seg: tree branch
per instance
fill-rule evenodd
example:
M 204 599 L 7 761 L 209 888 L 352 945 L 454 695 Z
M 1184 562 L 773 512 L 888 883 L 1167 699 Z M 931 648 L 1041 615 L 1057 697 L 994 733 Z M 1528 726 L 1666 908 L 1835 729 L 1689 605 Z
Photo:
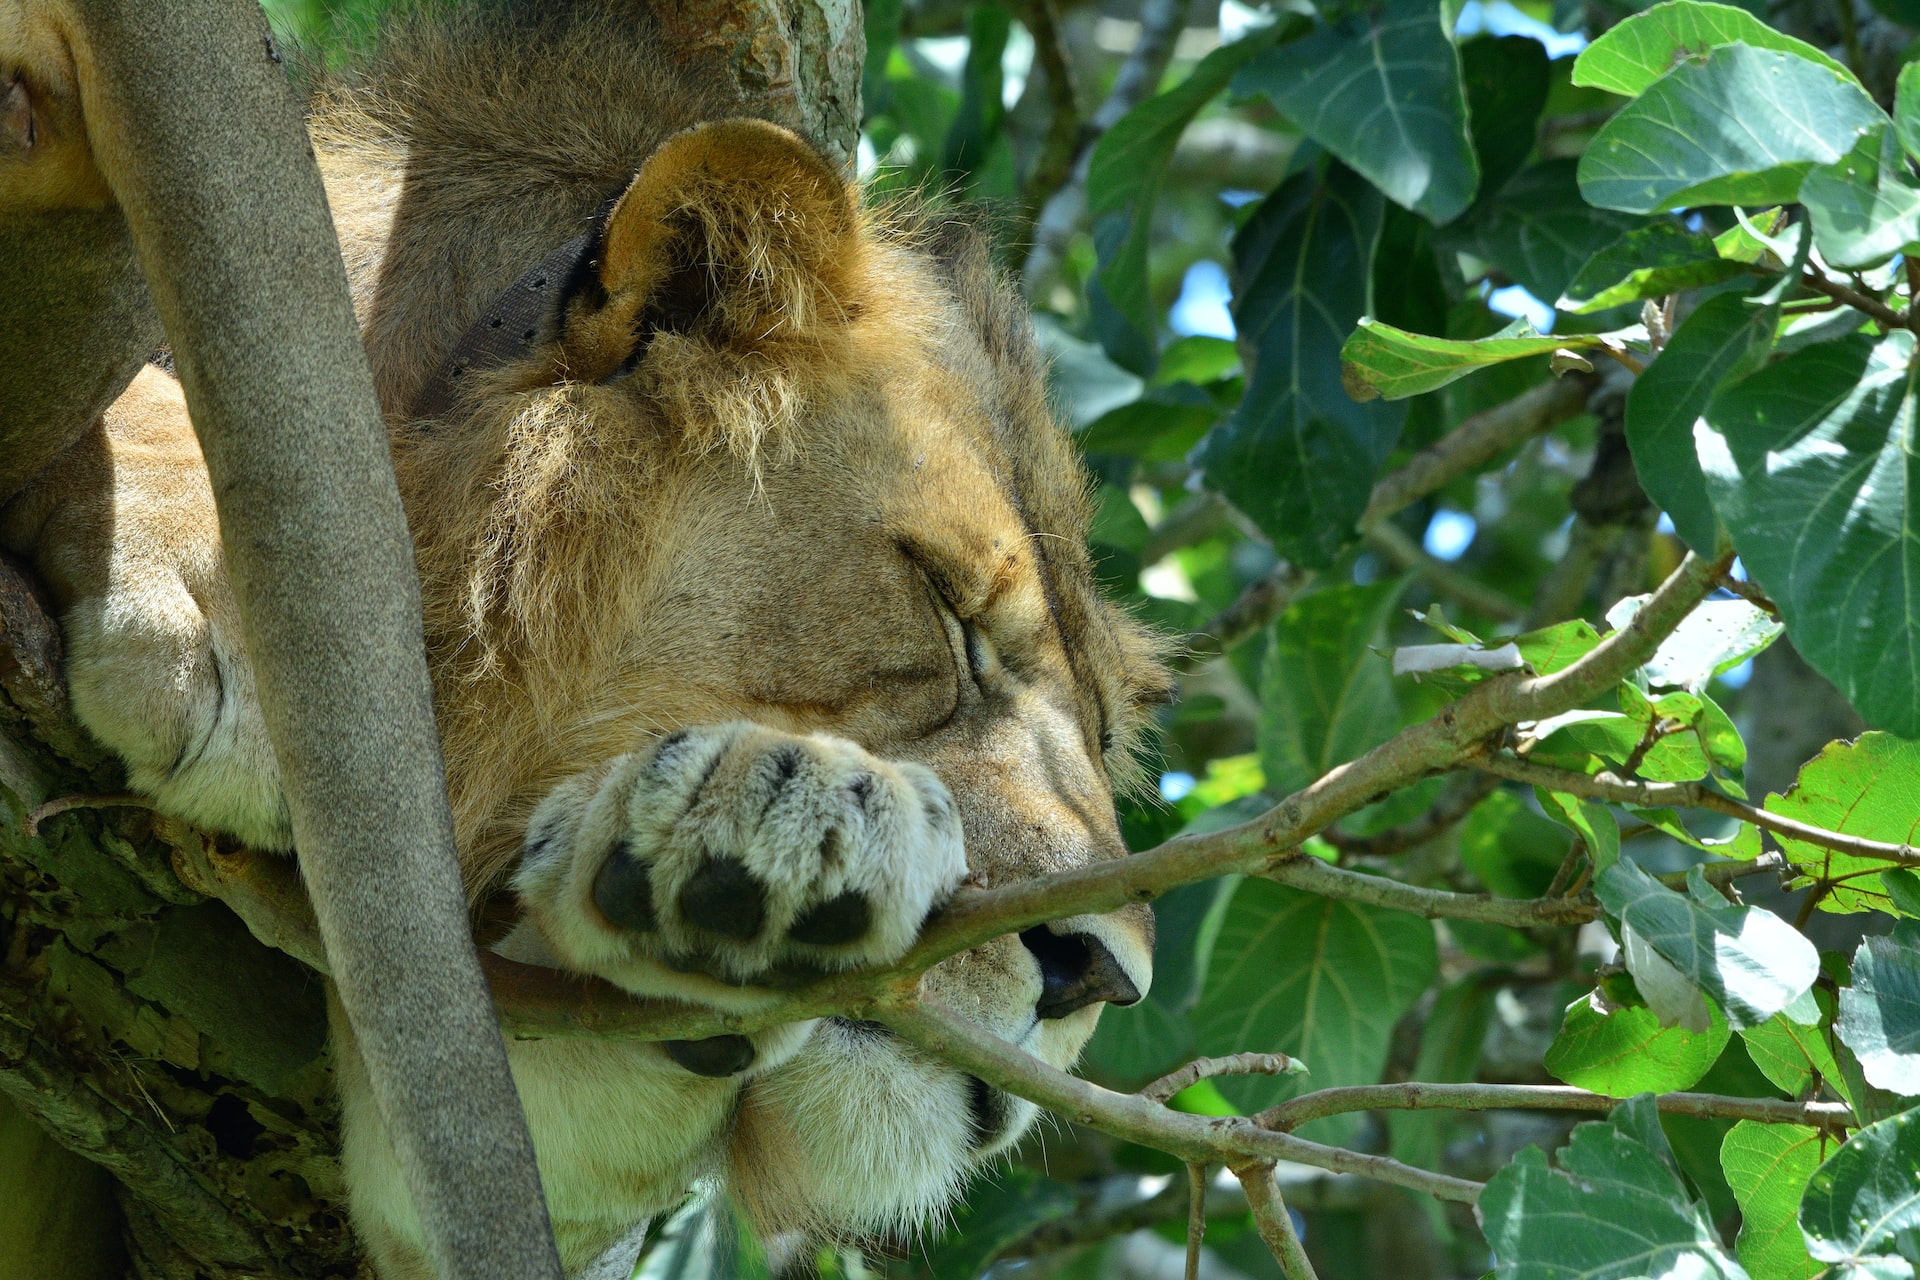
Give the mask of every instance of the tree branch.
M 1319 834 L 1346 857 L 1385 857 L 1403 853 L 1435 838 L 1459 822 L 1499 784 L 1497 778 L 1481 773 L 1470 773 L 1451 779 L 1435 803 L 1424 813 L 1407 823 L 1367 836 L 1351 835 L 1335 827 L 1328 828 Z
M 1315 1271 L 1293 1226 L 1291 1216 L 1282 1199 L 1271 1163 L 1254 1163 L 1233 1167 L 1232 1171 L 1245 1190 L 1255 1225 L 1262 1239 L 1278 1261 L 1285 1280 L 1318 1280 Z
M 1007 237 L 1009 269 L 1019 272 L 1032 246 L 1031 230 L 1047 203 L 1070 180 L 1080 150 L 1082 129 L 1075 73 L 1060 26 L 1055 0 L 1029 0 L 1023 14 L 1035 42 L 1035 59 L 1044 77 L 1051 115 L 1046 132 L 1021 190 L 1020 222 Z
M 1592 776 L 1538 765 L 1508 754 L 1488 755 L 1473 762 L 1475 767 L 1504 778 L 1592 799 L 1643 807 L 1682 807 L 1706 810 L 1741 819 L 1767 831 L 1851 856 L 1888 862 L 1905 867 L 1920 867 L 1920 849 L 1831 831 L 1764 810 L 1721 794 L 1699 782 L 1651 782 L 1620 777 L 1606 770 Z
M 895 1002 L 876 1003 L 867 1013 L 907 1041 L 1007 1092 L 1027 1099 L 1074 1122 L 1161 1150 L 1184 1161 L 1239 1164 L 1285 1160 L 1357 1175 L 1460 1202 L 1476 1201 L 1483 1184 L 1414 1168 L 1393 1159 L 1331 1147 L 1259 1127 L 1244 1117 L 1199 1116 L 1176 1112 L 1137 1095 L 1117 1093 L 1055 1069 L 943 1007 L 908 995 Z
M 1799 282 L 1802 286 L 1863 312 L 1888 329 L 1911 328 L 1910 318 L 1888 306 L 1880 300 L 1853 288 L 1835 281 L 1817 271 L 1808 271 L 1803 273 Z
M 1233 603 L 1189 634 L 1184 645 L 1172 662 L 1178 671 L 1188 671 L 1228 652 L 1257 633 L 1282 612 L 1314 578 L 1312 571 L 1299 569 L 1282 560 L 1266 574 L 1246 587 Z
M 1401 568 L 1419 575 L 1437 595 L 1450 598 L 1473 612 L 1501 622 L 1513 622 L 1524 618 L 1526 610 L 1502 593 L 1478 582 L 1435 557 L 1431 556 L 1400 527 L 1390 522 L 1382 522 L 1364 529 L 1363 537 L 1373 549 Z
M 1504 1109 L 1564 1110 L 1606 1112 L 1626 1100 L 1573 1087 L 1468 1083 L 1436 1084 L 1416 1082 L 1333 1088 L 1306 1094 L 1278 1104 L 1253 1117 L 1254 1123 L 1286 1133 L 1311 1120 L 1360 1111 L 1439 1109 L 1465 1111 Z M 1859 1124 L 1845 1103 L 1734 1097 L 1688 1092 L 1658 1094 L 1656 1102 L 1660 1111 L 1669 1114 L 1802 1125 L 1832 1131 L 1855 1127 Z
M 1092 149 L 1097 140 L 1135 106 L 1156 92 L 1172 54 L 1190 0 L 1143 0 L 1139 14 L 1141 28 L 1138 43 L 1118 72 L 1111 90 L 1080 134 L 1070 178 L 1045 203 L 1033 227 L 1032 245 L 1026 256 L 1022 274 L 1029 298 L 1056 275 L 1067 245 L 1085 217 L 1087 200 L 1085 189 Z
M 1199 1081 L 1229 1075 L 1252 1074 L 1275 1075 L 1304 1074 L 1307 1069 L 1304 1063 L 1283 1054 L 1241 1053 L 1223 1057 L 1198 1059 L 1152 1082 L 1139 1090 L 1139 1095 L 1151 1101 L 1162 1103 Z
M 1466 418 L 1453 432 L 1419 452 L 1375 485 L 1367 507 L 1358 524 L 1368 528 L 1441 488 L 1460 476 L 1479 469 L 1502 453 L 1585 411 L 1587 400 L 1599 381 L 1593 375 L 1570 375 L 1539 384 L 1514 399 Z

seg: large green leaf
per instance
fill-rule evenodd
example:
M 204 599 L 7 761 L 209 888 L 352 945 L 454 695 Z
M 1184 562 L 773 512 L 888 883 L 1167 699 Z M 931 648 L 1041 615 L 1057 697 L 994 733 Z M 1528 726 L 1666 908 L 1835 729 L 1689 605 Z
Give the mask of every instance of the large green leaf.
M 1496 334 L 1475 340 L 1447 339 L 1408 332 L 1372 319 L 1362 319 L 1341 350 L 1343 382 L 1349 394 L 1358 401 L 1380 396 L 1392 401 L 1434 390 L 1487 366 L 1549 353 L 1564 348 L 1577 350 L 1601 347 L 1609 340 L 1601 335 L 1540 335 L 1525 320 L 1517 320 Z
M 1642 213 L 1709 204 L 1769 205 L 1795 202 L 1808 169 L 1840 160 L 1863 134 L 1887 119 L 1858 85 L 1793 54 L 1735 44 L 1714 48 L 1701 60 L 1685 59 L 1601 127 L 1579 162 L 1582 195 L 1598 206 Z
M 1891 126 L 1883 125 L 1864 134 L 1838 163 L 1812 168 L 1803 182 L 1800 199 L 1807 209 L 1821 256 L 1831 265 L 1860 269 L 1876 265 L 1920 239 L 1920 181 L 1915 180 Z
M 1547 99 L 1550 82 L 1549 61 L 1540 42 L 1529 37 L 1513 35 L 1473 39 L 1460 47 L 1462 74 L 1469 110 L 1469 132 L 1481 169 L 1481 195 L 1496 191 L 1517 172 L 1537 144 L 1538 118 Z
M 1713 1018 L 1707 1031 L 1693 1032 L 1680 1027 L 1662 1028 L 1655 1014 L 1643 1007 L 1618 1007 L 1603 1015 L 1593 1007 L 1593 997 L 1582 996 L 1567 1007 L 1560 1029 L 1546 1052 L 1543 1065 L 1551 1075 L 1569 1084 L 1614 1097 L 1689 1089 L 1706 1074 L 1720 1055 L 1731 1034 L 1723 1018 Z
M 1354 527 L 1370 495 L 1377 471 L 1395 442 L 1405 416 L 1404 405 L 1355 403 L 1340 384 L 1339 350 L 1366 308 L 1373 251 L 1381 223 L 1382 200 L 1376 188 L 1342 165 L 1332 164 L 1291 178 L 1263 203 L 1234 239 L 1241 284 L 1234 313 L 1251 377 L 1239 410 L 1200 442 L 1194 458 L 1209 486 L 1229 498 L 1266 533 L 1279 553 L 1302 566 L 1325 566 L 1355 537 Z
M 1721 1167 L 1741 1209 L 1742 1223 L 1735 1248 L 1741 1264 L 1761 1280 L 1807 1280 L 1823 1268 L 1808 1255 L 1798 1224 L 1799 1205 L 1807 1184 L 1831 1139 L 1823 1139 L 1819 1132 L 1808 1127 L 1740 1121 L 1728 1131 L 1721 1146 Z
M 1638 217 L 1592 206 L 1581 197 L 1575 175 L 1577 162 L 1569 158 L 1548 160 L 1525 169 L 1479 205 L 1469 221 L 1471 228 L 1470 250 L 1506 273 L 1539 299 L 1558 299 L 1591 256 L 1642 222 Z
M 1692 985 L 1713 999 L 1736 1030 L 1754 1026 L 1805 1000 L 1819 971 L 1818 952 L 1804 936 L 1765 909 L 1734 905 L 1707 886 L 1697 867 L 1692 870 L 1685 895 L 1671 890 L 1624 858 L 1596 877 L 1596 893 L 1604 907 Z
M 1920 156 L 1920 63 L 1909 62 L 1901 69 L 1897 81 L 1894 117 L 1897 137 L 1903 149 L 1911 156 Z
M 1856 950 L 1851 971 L 1851 986 L 1840 991 L 1835 1033 L 1856 1054 L 1868 1083 L 1900 1095 L 1920 1095 L 1920 923 L 1902 920 L 1891 935 L 1865 938 Z
M 1262 93 L 1315 141 L 1376 184 L 1390 199 L 1443 225 L 1465 210 L 1476 193 L 1480 169 L 1471 143 L 1458 54 L 1442 23 L 1442 9 L 1428 0 L 1389 0 L 1377 17 L 1353 15 L 1291 43 L 1272 48 L 1247 65 L 1233 81 L 1236 94 Z
M 1746 1272 L 1725 1252 L 1704 1208 L 1691 1198 L 1675 1166 L 1651 1096 L 1642 1096 L 1621 1104 L 1606 1120 L 1576 1126 L 1555 1170 L 1537 1147 L 1528 1147 L 1489 1181 L 1476 1209 L 1487 1240 L 1494 1252 L 1498 1280 L 1637 1280 L 1644 1277 L 1696 1280 L 1749 1280 Z
M 1246 61 L 1290 28 L 1284 20 L 1213 51 L 1178 85 L 1139 104 L 1101 137 L 1089 158 L 1087 180 L 1088 209 L 1100 247 L 1100 281 L 1110 302 L 1139 329 L 1150 334 L 1156 329 L 1148 289 L 1147 262 L 1152 214 L 1168 161 L 1183 132 L 1196 114 L 1227 86 L 1232 76 Z
M 1289 607 L 1273 625 L 1268 658 L 1262 669 L 1259 742 L 1262 767 L 1271 793 L 1284 796 L 1306 786 L 1335 766 L 1352 759 L 1391 736 L 1400 722 L 1388 661 L 1373 648 L 1396 609 L 1404 581 L 1364 586 L 1345 585 L 1311 593 Z
M 1438 956 L 1431 923 L 1416 917 L 1363 904 L 1328 899 L 1251 877 L 1239 885 L 1220 930 L 1202 998 L 1195 1014 L 1200 1052 L 1212 1056 L 1246 1051 L 1283 1052 L 1303 1060 L 1310 1070 L 1304 1088 L 1376 1083 L 1384 1068 L 1393 1026 L 1434 979 Z M 1221 1080 L 1220 1091 L 1243 1108 L 1263 1107 L 1303 1089 L 1300 1079 L 1259 1077 Z M 1302 1128 L 1303 1134 L 1333 1141 L 1348 1139 L 1358 1122 L 1355 1117 L 1336 1117 Z
M 1920 735 L 1920 542 L 1915 538 L 1913 333 L 1901 329 L 1877 340 L 1864 335 L 1809 346 L 1722 390 L 1709 404 L 1695 443 L 1710 495 L 1750 573 L 1779 605 L 1797 649 L 1874 725 L 1908 735 Z
M 1812 1176 L 1800 1209 L 1800 1222 L 1810 1254 L 1819 1261 L 1857 1265 L 1877 1257 L 1897 1257 L 1901 1252 L 1895 1237 L 1920 1231 L 1920 1124 L 1920 1108 L 1886 1118 L 1858 1132 L 1821 1164 Z
M 1556 304 L 1562 309 L 1582 314 L 1724 281 L 1745 274 L 1747 265 L 1721 256 L 1713 238 L 1666 218 L 1641 228 L 1628 232 L 1589 259 Z
M 1778 50 L 1815 62 L 1850 80 L 1853 74 L 1843 65 L 1814 46 L 1770 28 L 1745 9 L 1697 0 L 1669 0 L 1622 20 L 1588 45 L 1573 67 L 1573 84 L 1598 88 L 1629 97 L 1638 96 L 1669 71 L 1679 57 L 1698 55 L 1718 46 L 1740 43 L 1751 47 Z

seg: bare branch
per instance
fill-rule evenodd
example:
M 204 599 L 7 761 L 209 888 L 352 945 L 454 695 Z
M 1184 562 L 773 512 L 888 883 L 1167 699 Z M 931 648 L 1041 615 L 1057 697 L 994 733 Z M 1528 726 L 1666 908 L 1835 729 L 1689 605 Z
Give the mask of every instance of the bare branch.
M 1198 1116 L 1177 1112 L 1133 1094 L 1117 1093 L 1053 1068 L 939 1005 L 905 996 L 897 1002 L 876 1003 L 867 1012 L 910 1043 L 1014 1095 L 1028 1099 L 1069 1120 L 1161 1150 L 1184 1161 L 1239 1164 L 1285 1160 L 1360 1176 L 1463 1203 L 1476 1201 L 1483 1184 L 1415 1168 L 1389 1158 L 1331 1147 L 1262 1128 L 1243 1117 Z
M 1469 417 L 1445 437 L 1424 449 L 1377 483 L 1359 523 L 1362 528 L 1372 526 L 1448 484 L 1457 477 L 1479 469 L 1500 454 L 1583 412 L 1598 378 L 1572 375 L 1538 385 L 1512 400 Z
M 1333 826 L 1319 834 L 1347 857 L 1382 857 L 1400 854 L 1432 840 L 1459 822 L 1498 785 L 1497 780 L 1485 774 L 1471 773 L 1451 780 L 1431 808 L 1410 822 L 1367 836 L 1350 835 Z
M 1178 670 L 1187 671 L 1228 652 L 1257 633 L 1285 609 L 1313 579 L 1312 571 L 1299 569 L 1282 560 L 1264 576 L 1247 586 L 1231 605 L 1190 633 L 1174 664 Z
M 1316 1273 L 1292 1224 L 1292 1219 L 1283 1201 L 1270 1163 L 1256 1163 L 1232 1167 L 1233 1171 L 1245 1190 L 1256 1228 L 1278 1262 L 1285 1280 L 1317 1280 Z
M 1680 807 L 1706 810 L 1741 819 L 1767 831 L 1855 857 L 1884 861 L 1907 867 L 1920 867 L 1920 849 L 1827 830 L 1758 808 L 1715 791 L 1700 782 L 1652 782 L 1623 778 L 1605 770 L 1592 776 L 1537 765 L 1508 754 L 1496 754 L 1474 760 L 1474 766 L 1501 777 L 1583 797 L 1642 807 Z
M 1611 1110 L 1625 1099 L 1565 1086 L 1400 1083 L 1336 1088 L 1309 1093 L 1281 1103 L 1253 1117 L 1256 1124 L 1286 1132 L 1312 1120 L 1359 1111 L 1439 1109 L 1465 1111 L 1504 1109 L 1567 1110 L 1601 1112 Z M 1801 1125 L 1834 1131 L 1857 1127 L 1858 1121 L 1843 1103 L 1736 1097 L 1687 1092 L 1659 1094 L 1656 1101 L 1661 1112 L 1679 1115 Z
M 1799 282 L 1802 286 L 1863 312 L 1887 329 L 1910 328 L 1910 318 L 1888 306 L 1877 298 L 1831 279 L 1820 272 L 1810 270 L 1803 273 Z
M 1049 98 L 1050 117 L 1046 133 L 1022 186 L 1020 220 L 1007 237 L 1009 268 L 1018 273 L 1032 247 L 1031 228 L 1048 202 L 1071 178 L 1080 149 L 1082 128 L 1075 73 L 1060 24 L 1055 0 L 1029 0 L 1023 14 L 1035 42 L 1035 58 Z
M 1143 0 L 1139 16 L 1141 29 L 1138 43 L 1118 72 L 1110 92 L 1080 135 L 1077 153 L 1069 180 L 1047 201 L 1034 225 L 1032 246 L 1024 263 L 1023 277 L 1029 298 L 1056 275 L 1067 244 L 1086 216 L 1086 183 L 1092 149 L 1097 140 L 1135 106 L 1156 92 L 1171 56 L 1190 0 Z
M 1402 528 L 1390 522 L 1382 522 L 1364 529 L 1363 536 L 1368 544 L 1395 564 L 1420 576 L 1436 594 L 1448 598 L 1483 616 L 1504 622 L 1519 621 L 1527 611 L 1502 593 L 1478 582 L 1425 552 Z
M 1205 1206 L 1208 1165 L 1191 1161 L 1187 1166 L 1188 1182 L 1189 1213 L 1186 1240 L 1185 1280 L 1198 1280 L 1201 1245 L 1204 1237 L 1206 1217 Z
M 1198 1059 L 1152 1082 L 1138 1091 L 1140 1096 L 1149 1100 L 1162 1103 L 1199 1081 L 1227 1075 L 1254 1074 L 1272 1075 L 1305 1074 L 1306 1064 L 1283 1054 L 1241 1053 L 1223 1057 Z

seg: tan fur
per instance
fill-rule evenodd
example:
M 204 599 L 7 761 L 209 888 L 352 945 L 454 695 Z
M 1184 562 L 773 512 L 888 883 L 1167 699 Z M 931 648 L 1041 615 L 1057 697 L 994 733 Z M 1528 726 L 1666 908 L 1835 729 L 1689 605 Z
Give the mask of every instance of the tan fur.
M 371 80 L 324 93 L 313 126 L 414 532 L 457 835 L 476 904 L 518 888 L 529 916 L 500 947 L 520 958 L 599 973 L 634 989 L 747 1008 L 762 996 L 662 963 L 661 945 L 616 928 L 595 905 L 596 876 L 642 844 L 658 892 L 679 893 L 709 841 L 735 841 L 766 888 L 775 931 L 708 956 L 707 971 L 731 979 L 795 957 L 823 966 L 886 961 L 961 875 L 986 886 L 1123 855 L 1111 795 L 1145 708 L 1167 694 L 1151 637 L 1096 596 L 1086 550 L 1086 486 L 1048 402 L 1021 304 L 995 278 L 977 233 L 940 216 L 873 212 L 804 142 L 685 85 L 606 19 L 575 18 L 501 31 L 489 19 L 420 24 L 397 38 Z M 702 1172 L 723 1173 L 766 1231 L 902 1230 L 940 1209 L 968 1168 L 1017 1139 L 1033 1109 L 994 1094 L 984 1140 L 972 1127 L 969 1081 L 874 1029 L 829 1020 L 756 1036 L 752 1067 L 721 1081 L 688 1074 L 653 1046 L 534 1043 L 511 1047 L 566 1265 L 573 1272 Z M 33 555 L 66 604 L 81 713 L 165 808 L 282 847 L 286 827 L 219 561 L 209 496 L 177 389 L 149 370 L 91 437 L 0 514 L 0 539 Z M 462 331 L 509 281 L 578 231 L 617 193 L 591 284 L 574 295 L 557 340 L 469 382 L 454 414 L 409 422 L 407 408 Z M 1077 1056 L 1099 1007 L 1039 1020 L 1040 967 L 1011 936 L 939 965 L 927 981 L 933 996 L 1061 1067 Z M 348 1040 L 340 1047 L 355 1218 L 385 1280 L 424 1274 L 418 1230 Z M 776 933 L 842 886 L 868 894 L 878 922 L 859 944 L 783 950 Z M 1140 991 L 1149 977 L 1150 917 L 1138 909 L 1053 927 L 1099 941 Z M 752 797 L 767 759 L 799 760 L 791 817 Z M 702 764 L 668 769 L 659 740 L 682 728 Z M 877 808 L 845 808 L 848 779 L 874 779 Z M 837 847 L 808 822 L 844 823 Z M 965 856 L 940 833 L 955 813 Z

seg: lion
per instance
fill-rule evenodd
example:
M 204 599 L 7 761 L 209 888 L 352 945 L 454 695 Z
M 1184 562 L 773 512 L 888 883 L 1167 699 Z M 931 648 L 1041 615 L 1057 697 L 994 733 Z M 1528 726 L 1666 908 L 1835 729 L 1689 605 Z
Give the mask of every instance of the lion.
M 428 650 L 463 872 L 485 944 L 512 959 L 605 978 L 629 991 L 744 1012 L 765 1008 L 777 980 L 897 960 L 956 886 L 991 886 L 1125 855 L 1113 807 L 1141 734 L 1172 690 L 1157 638 L 1097 592 L 1087 549 L 1088 485 L 1049 399 L 1030 324 L 974 220 L 914 203 L 878 208 L 813 145 L 650 52 L 642 19 L 591 6 L 526 5 L 398 20 L 364 74 L 322 87 L 309 124 L 384 410 L 422 581 Z M 1036 1109 L 907 1045 L 876 1024 L 832 1017 L 695 1042 L 512 1041 L 508 1055 L 531 1129 L 563 1263 L 571 1275 L 705 1178 L 718 1177 L 762 1234 L 899 1234 L 939 1214 L 972 1170 L 1018 1142 Z M 178 383 L 150 365 L 84 437 L 0 509 L 0 545 L 29 559 L 59 601 L 74 711 L 162 812 L 272 851 L 290 847 L 289 823 L 222 560 L 212 494 Z M 1151 983 L 1152 916 L 1141 904 L 1006 936 L 940 963 L 923 979 L 926 993 L 1056 1067 L 1072 1065 L 1104 1005 L 1136 1002 Z M 354 1226 L 382 1280 L 430 1276 L 424 1241 L 353 1043 L 335 1012 L 344 1166 Z

